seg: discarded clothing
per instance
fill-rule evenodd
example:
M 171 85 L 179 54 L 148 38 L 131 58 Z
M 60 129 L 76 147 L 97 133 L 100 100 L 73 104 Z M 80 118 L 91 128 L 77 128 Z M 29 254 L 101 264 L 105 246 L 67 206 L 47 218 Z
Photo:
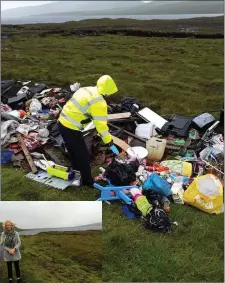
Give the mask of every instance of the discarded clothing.
M 16 129 L 18 128 L 20 124 L 16 121 L 12 120 L 8 120 L 8 121 L 3 122 L 1 126 L 1 145 L 2 145 L 6 144 L 12 134 L 16 133 Z
M 27 136 L 30 130 L 30 126 L 25 124 L 20 124 L 18 128 L 17 127 L 17 132 L 21 133 L 22 135 Z
M 134 98 L 130 97 L 124 97 L 121 101 L 121 109 L 122 111 L 120 112 L 132 112 L 133 105 L 135 104 L 140 108 L 141 105 L 140 104 L 138 100 Z
M 44 90 L 48 88 L 47 87 L 45 84 L 37 84 L 39 83 L 35 84 L 35 86 L 31 87 L 30 86 L 30 90 L 33 94 L 40 93 Z
M 1 101 L 1 114 L 3 112 L 7 112 L 12 111 L 11 106 L 10 108 L 7 104 L 3 104 Z

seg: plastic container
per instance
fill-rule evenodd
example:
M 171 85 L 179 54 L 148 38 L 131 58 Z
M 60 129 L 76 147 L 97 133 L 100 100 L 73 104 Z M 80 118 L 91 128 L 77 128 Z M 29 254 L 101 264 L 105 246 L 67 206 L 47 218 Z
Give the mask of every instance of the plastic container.
M 167 141 L 164 139 L 160 139 L 155 137 L 151 137 L 146 143 L 146 148 L 148 152 L 148 160 L 155 161 L 160 161 L 163 157 L 165 150 Z
M 144 147 L 138 146 L 136 147 L 132 147 L 127 149 L 127 154 L 131 157 L 135 157 L 141 160 L 142 160 L 147 157 L 148 153 L 148 152 Z
M 12 150 L 2 148 L 1 151 L 1 164 L 6 164 L 10 162 L 12 157 L 14 153 Z

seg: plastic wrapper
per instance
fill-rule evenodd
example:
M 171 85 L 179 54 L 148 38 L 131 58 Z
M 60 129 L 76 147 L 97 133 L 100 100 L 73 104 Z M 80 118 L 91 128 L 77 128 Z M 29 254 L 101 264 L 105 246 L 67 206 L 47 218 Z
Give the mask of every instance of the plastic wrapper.
M 36 99 L 32 99 L 29 109 L 29 113 L 30 111 L 31 115 L 35 115 L 39 113 L 38 112 L 42 110 L 42 106 L 40 102 Z

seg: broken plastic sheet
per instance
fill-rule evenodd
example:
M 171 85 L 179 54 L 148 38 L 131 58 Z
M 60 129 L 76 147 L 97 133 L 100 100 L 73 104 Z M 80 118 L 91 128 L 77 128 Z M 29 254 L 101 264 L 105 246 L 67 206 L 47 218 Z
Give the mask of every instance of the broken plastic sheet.
M 24 176 L 27 178 L 37 182 L 45 185 L 49 187 L 53 187 L 59 190 L 64 190 L 68 187 L 73 183 L 74 179 L 70 181 L 65 180 L 55 177 L 50 176 L 48 173 L 41 170 L 36 174 L 31 173 L 31 172 Z
M 165 125 L 168 121 L 163 118 L 148 108 L 146 106 L 145 108 L 138 112 L 137 114 L 146 121 L 149 122 L 153 123 L 154 125 L 160 129 Z

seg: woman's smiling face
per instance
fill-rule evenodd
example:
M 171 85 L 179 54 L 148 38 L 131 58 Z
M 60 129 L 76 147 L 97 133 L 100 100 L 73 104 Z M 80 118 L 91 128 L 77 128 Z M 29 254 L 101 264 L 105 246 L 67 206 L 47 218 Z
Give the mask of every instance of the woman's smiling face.
M 8 229 L 8 231 L 12 230 L 12 224 L 9 222 L 8 221 L 5 225 L 7 231 Z

